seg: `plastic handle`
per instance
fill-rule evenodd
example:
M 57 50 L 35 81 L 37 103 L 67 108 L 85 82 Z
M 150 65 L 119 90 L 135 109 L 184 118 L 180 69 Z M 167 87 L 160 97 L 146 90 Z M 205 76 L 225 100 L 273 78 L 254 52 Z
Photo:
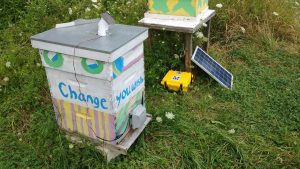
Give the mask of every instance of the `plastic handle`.
M 82 88 L 86 88 L 87 84 L 88 83 L 84 83 L 76 80 L 69 79 L 68 82 L 73 86 L 79 87 Z
M 129 82 L 133 80 L 134 77 L 135 79 L 137 72 L 135 72 L 135 73 L 130 76 L 130 77 L 125 80 L 125 83 L 126 85 L 130 83 Z

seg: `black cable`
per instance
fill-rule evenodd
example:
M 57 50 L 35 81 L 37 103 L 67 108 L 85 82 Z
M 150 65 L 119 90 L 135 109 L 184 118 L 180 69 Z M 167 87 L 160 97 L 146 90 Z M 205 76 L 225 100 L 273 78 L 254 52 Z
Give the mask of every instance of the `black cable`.
M 126 128 L 122 134 L 120 135 L 116 135 L 116 138 L 112 140 L 108 140 L 103 138 L 100 138 L 100 137 L 96 135 L 95 131 L 93 130 L 91 126 L 89 126 L 87 119 L 86 117 L 86 122 L 89 128 L 90 129 L 91 129 L 95 136 L 97 138 L 103 141 L 110 142 L 116 141 L 122 137 L 126 132 L 128 128 L 128 127 L 130 124 L 130 119 L 131 119 L 129 116 L 128 122 L 126 126 Z M 101 37 L 96 37 L 98 38 L 94 38 L 86 40 L 83 41 L 78 43 L 74 48 L 73 55 L 73 67 L 76 81 L 77 81 L 79 88 L 79 92 L 82 93 L 81 90 L 80 82 L 79 81 L 77 77 L 77 74 L 75 66 L 75 55 L 76 57 L 75 52 L 76 48 L 82 43 L 86 42 L 100 38 Z M 85 98 L 84 100 L 86 104 L 87 109 L 88 108 L 88 104 Z

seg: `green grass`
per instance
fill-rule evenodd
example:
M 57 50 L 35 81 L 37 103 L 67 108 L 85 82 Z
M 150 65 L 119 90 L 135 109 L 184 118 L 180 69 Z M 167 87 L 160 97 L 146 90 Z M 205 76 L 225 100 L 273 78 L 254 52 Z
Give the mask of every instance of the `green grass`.
M 0 35 L 0 83 L 2 91 L 0 93 L 0 168 L 165 168 L 299 168 L 300 164 L 300 59 L 299 13 L 300 7 L 295 6 L 294 1 L 248 0 L 242 1 L 234 0 L 210 1 L 212 9 L 219 1 L 225 6 L 218 10 L 213 24 L 211 54 L 235 75 L 234 88 L 231 92 L 223 88 L 197 67 L 197 79 L 189 93 L 182 95 L 165 91 L 158 83 L 169 69 L 183 70 L 183 58 L 174 59 L 174 54 L 183 55 L 182 35 L 163 31 L 153 31 L 152 44 L 148 40 L 145 44 L 147 111 L 155 117 L 162 117 L 164 122 L 160 123 L 153 120 L 130 150 L 128 155 L 119 157 L 108 165 L 91 143 L 77 144 L 71 150 L 67 140 L 56 124 L 44 69 L 36 65 L 41 62 L 37 50 L 31 48 L 29 37 L 35 34 L 52 28 L 56 23 L 65 22 L 79 18 L 96 18 L 101 11 L 108 9 L 119 22 L 134 25 L 147 9 L 146 2 L 142 0 L 130 1 L 104 1 L 99 9 L 93 8 L 90 1 L 68 0 L 55 0 L 51 1 L 37 0 L 26 1 L 18 0 L 12 2 L 1 2 Z M 165 112 L 174 112 L 175 120 L 167 120 L 164 116 Z M 241 33 L 240 26 L 246 27 L 246 34 Z M 74 10 L 72 15 L 67 14 L 69 6 Z M 195 38 L 195 45 L 201 45 L 201 40 Z M 10 69 L 4 66 L 8 61 L 12 63 Z M 234 134 L 228 133 L 229 129 L 236 129 Z M 279 13 L 278 18 L 271 14 L 275 11 Z M 8 82 L 3 81 L 3 77 L 10 77 Z M 84 12 L 87 7 L 91 8 L 91 12 Z

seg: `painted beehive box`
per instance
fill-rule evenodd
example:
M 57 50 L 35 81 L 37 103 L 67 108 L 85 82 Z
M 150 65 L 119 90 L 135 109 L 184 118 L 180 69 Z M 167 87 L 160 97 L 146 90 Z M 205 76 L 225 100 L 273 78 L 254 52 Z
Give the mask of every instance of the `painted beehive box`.
M 95 139 L 103 139 L 113 143 L 118 143 L 119 137 L 128 129 L 129 123 L 129 113 L 137 106 L 144 103 L 144 94 L 145 82 L 144 71 L 143 42 L 148 36 L 148 30 L 145 28 L 116 24 L 110 26 L 109 32 L 110 36 L 100 37 L 97 34 L 97 24 L 99 20 L 77 20 L 75 26 L 50 30 L 31 37 L 32 46 L 39 49 L 43 65 L 45 68 L 52 98 L 55 113 L 57 122 L 60 127 L 66 130 L 79 133 Z
M 206 9 L 208 8 L 208 0 L 148 0 L 148 4 L 150 12 L 150 13 L 157 14 L 166 14 L 170 15 L 187 16 L 195 17 L 200 13 Z

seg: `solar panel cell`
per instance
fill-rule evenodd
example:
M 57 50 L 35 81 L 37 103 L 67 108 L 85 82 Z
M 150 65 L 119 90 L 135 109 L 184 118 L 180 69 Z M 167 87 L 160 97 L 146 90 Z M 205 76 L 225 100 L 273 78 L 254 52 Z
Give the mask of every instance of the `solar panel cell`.
M 196 64 L 222 85 L 227 88 L 232 89 L 233 85 L 233 75 L 224 68 L 206 53 L 201 49 L 202 48 L 197 47 L 192 58 L 192 61 Z

